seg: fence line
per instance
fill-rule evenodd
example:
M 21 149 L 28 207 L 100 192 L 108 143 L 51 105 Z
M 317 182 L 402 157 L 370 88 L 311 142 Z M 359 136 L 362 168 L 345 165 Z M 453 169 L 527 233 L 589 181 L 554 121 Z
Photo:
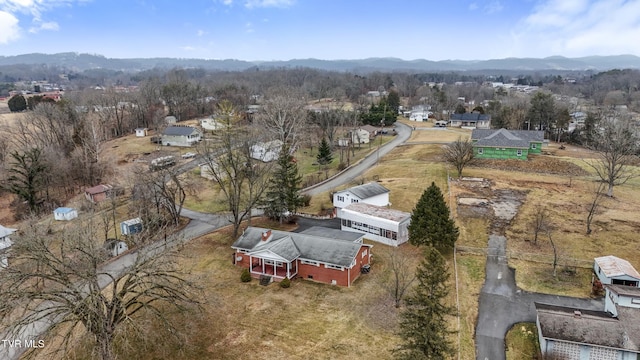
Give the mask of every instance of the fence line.
M 499 256 L 504 256 L 509 259 L 522 260 L 552 265 L 553 263 L 553 255 L 551 254 L 525 253 L 512 251 L 507 250 L 505 254 Z M 582 259 L 560 256 L 557 258 L 559 267 L 560 266 L 583 268 L 592 268 L 594 259 Z M 488 256 L 497 256 L 497 254 L 493 254 L 490 252 L 497 250 L 496 248 L 487 248 L 463 246 L 456 246 L 455 251 L 461 254 L 466 254 Z

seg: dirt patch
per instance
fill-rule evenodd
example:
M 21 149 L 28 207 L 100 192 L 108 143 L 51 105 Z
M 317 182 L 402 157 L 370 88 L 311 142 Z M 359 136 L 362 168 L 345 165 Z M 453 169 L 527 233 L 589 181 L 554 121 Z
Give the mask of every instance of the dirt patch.
M 530 156 L 528 161 L 516 160 L 504 160 L 482 159 L 478 159 L 473 167 L 477 167 L 510 171 L 526 172 L 561 175 L 576 176 L 584 176 L 589 174 L 584 169 L 577 165 L 568 161 L 558 158 L 550 156 Z

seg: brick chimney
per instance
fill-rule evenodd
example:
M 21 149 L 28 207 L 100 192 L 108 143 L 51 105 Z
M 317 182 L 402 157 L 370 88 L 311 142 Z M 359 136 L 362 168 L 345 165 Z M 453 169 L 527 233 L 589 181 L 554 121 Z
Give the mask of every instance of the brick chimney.
M 269 241 L 270 240 L 272 236 L 272 232 L 271 230 L 267 230 L 267 231 L 262 232 L 261 240 L 265 242 Z

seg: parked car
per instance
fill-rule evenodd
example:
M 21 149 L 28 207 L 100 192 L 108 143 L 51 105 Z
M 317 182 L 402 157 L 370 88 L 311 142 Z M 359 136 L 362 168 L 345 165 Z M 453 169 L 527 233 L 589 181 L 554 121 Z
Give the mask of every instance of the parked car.
M 196 153 L 190 152 L 188 152 L 182 155 L 183 160 L 184 159 L 189 159 L 194 158 L 196 157 Z

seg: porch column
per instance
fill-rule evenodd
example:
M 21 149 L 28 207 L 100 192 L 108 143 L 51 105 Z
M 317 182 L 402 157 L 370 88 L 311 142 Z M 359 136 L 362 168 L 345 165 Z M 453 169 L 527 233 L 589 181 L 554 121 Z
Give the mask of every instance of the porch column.
M 290 268 L 291 264 L 289 261 L 287 264 L 287 270 L 286 277 L 289 278 L 290 276 Z

